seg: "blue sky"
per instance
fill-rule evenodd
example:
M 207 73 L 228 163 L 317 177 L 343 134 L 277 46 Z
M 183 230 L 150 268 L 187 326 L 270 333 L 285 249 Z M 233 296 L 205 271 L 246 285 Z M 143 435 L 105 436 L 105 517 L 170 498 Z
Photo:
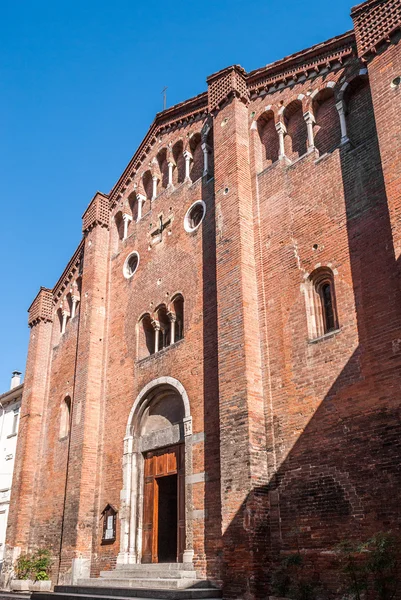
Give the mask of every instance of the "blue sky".
M 192 1 L 84 0 L 2 0 L 0 8 L 0 165 L 1 187 L 0 252 L 2 271 L 2 290 L 0 296 L 0 393 L 8 389 L 11 371 L 17 368 L 24 372 L 29 334 L 26 311 L 41 285 L 53 287 L 81 238 L 81 216 L 96 190 L 108 192 L 120 175 L 162 105 L 162 87 L 168 85 L 167 106 L 172 105 L 206 90 L 205 78 L 229 64 L 240 64 L 249 71 L 351 29 L 350 9 L 354 3 L 347 0 L 290 0 L 286 2 L 251 0 Z

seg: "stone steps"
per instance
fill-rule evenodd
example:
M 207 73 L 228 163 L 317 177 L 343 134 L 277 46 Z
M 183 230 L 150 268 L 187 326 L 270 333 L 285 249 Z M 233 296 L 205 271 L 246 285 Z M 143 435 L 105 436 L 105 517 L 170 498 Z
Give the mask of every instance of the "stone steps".
M 142 578 L 137 577 L 133 578 L 132 575 L 124 578 L 115 577 L 111 578 L 87 579 L 78 580 L 78 586 L 89 587 L 112 587 L 146 589 L 182 589 L 195 586 L 204 587 L 208 583 L 201 580 L 195 579 L 172 577 L 167 578 L 147 576 Z
M 152 579 L 156 578 L 167 579 L 197 579 L 196 571 L 175 571 L 161 570 L 155 574 L 154 570 L 142 568 L 133 570 L 129 569 L 117 569 L 114 571 L 100 571 L 100 579 Z
M 56 586 L 54 592 L 33 592 L 31 596 L 32 600 L 120 600 L 123 598 L 134 598 L 137 600 L 220 600 L 222 596 L 221 591 L 213 587 L 205 588 L 165 589 L 153 589 L 147 588 L 139 589 L 135 588 L 103 587 L 78 586 Z

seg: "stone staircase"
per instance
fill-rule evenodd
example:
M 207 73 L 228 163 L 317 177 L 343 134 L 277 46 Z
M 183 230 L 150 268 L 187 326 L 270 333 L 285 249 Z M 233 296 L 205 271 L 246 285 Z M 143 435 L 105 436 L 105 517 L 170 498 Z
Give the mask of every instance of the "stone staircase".
M 114 571 L 102 571 L 99 578 L 81 579 L 75 586 L 55 586 L 54 592 L 34 592 L 31 600 L 94 600 L 121 600 L 121 598 L 141 598 L 167 600 L 218 600 L 221 596 L 221 591 L 212 585 L 209 581 L 199 578 L 192 564 L 180 563 L 163 563 L 159 564 L 148 564 L 118 565 Z

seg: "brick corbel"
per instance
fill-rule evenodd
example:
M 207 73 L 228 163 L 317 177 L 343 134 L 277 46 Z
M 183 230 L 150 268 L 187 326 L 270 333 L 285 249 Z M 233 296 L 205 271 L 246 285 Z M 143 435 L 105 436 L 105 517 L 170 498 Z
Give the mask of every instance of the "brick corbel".
M 109 200 L 107 195 L 97 192 L 90 203 L 82 217 L 83 221 L 83 233 L 87 232 L 97 225 L 108 228 L 109 226 Z
M 208 89 L 209 111 L 216 111 L 228 100 L 233 97 L 237 97 L 247 105 L 249 102 L 249 95 L 246 81 L 245 79 L 246 73 L 244 69 L 238 65 L 233 65 L 208 77 L 207 79 Z
M 42 287 L 41 288 L 28 310 L 28 324 L 31 328 L 38 323 L 42 321 L 45 322 L 53 322 L 53 297 L 52 290 Z

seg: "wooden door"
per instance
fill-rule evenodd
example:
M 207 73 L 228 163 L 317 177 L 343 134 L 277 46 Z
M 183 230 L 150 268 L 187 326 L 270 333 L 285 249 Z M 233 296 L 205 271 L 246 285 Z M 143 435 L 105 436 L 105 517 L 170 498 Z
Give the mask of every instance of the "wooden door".
M 144 497 L 143 520 L 143 540 L 142 563 L 158 563 L 158 510 L 159 504 L 157 478 L 165 476 L 177 474 L 177 525 L 177 560 L 181 563 L 185 544 L 185 463 L 184 459 L 185 453 L 184 445 L 178 445 L 166 449 L 148 452 L 145 456 L 144 473 Z
M 183 553 L 185 549 L 185 445 L 178 446 L 178 502 L 177 502 L 178 518 L 177 547 L 178 545 L 177 554 L 177 562 L 183 562 Z

